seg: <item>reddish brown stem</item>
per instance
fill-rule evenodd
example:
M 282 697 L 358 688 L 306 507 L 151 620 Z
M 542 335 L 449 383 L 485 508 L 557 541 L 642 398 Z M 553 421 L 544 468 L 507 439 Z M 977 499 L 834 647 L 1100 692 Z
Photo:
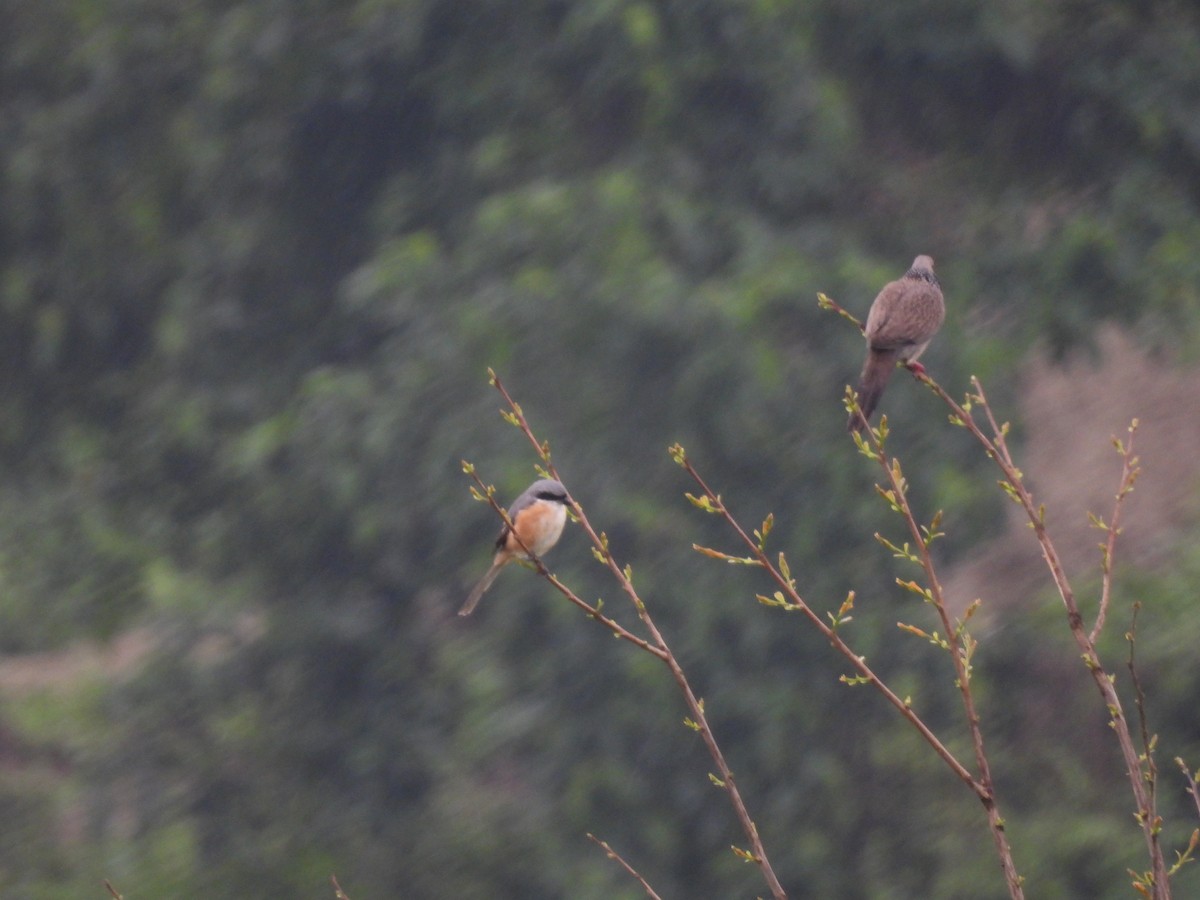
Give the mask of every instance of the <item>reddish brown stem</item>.
M 890 704 L 920 733 L 922 737 L 961 780 L 982 798 L 987 791 L 960 762 L 904 700 L 894 693 L 869 665 L 844 642 L 839 633 L 813 610 L 798 592 L 793 582 L 782 573 L 759 545 L 742 527 L 729 511 L 719 496 L 711 489 L 685 456 L 679 455 L 679 462 L 708 498 L 713 507 L 737 534 L 779 588 L 790 601 L 790 605 L 799 610 L 808 620 L 852 666 L 863 680 L 879 691 Z
M 703 704 L 696 696 L 684 672 L 633 585 L 630 577 L 618 564 L 608 547 L 608 542 L 594 530 L 581 504 L 571 499 L 571 504 L 580 525 L 587 534 L 599 556 L 630 600 L 651 637 L 648 643 L 632 636 L 626 638 L 665 662 L 682 694 L 691 717 L 715 764 L 732 806 L 750 845 L 749 857 L 756 863 L 775 900 L 786 900 L 786 894 L 774 871 L 756 826 L 745 804 L 733 773 L 718 744 L 704 711 Z M 565 483 L 551 460 L 549 447 L 535 437 L 519 405 L 512 398 L 494 372 L 489 372 L 493 384 L 507 402 L 510 412 L 505 416 L 520 429 L 533 446 L 550 476 Z M 539 561 L 535 561 L 539 572 L 563 592 L 570 594 L 545 568 Z M 577 602 L 612 630 L 611 620 L 605 621 L 583 601 Z M 493 499 L 493 508 L 499 508 Z
M 620 866 L 638 882 L 652 900 L 662 900 L 634 867 L 630 864 L 606 842 L 599 839 L 594 834 L 588 833 L 587 838 L 602 848 L 610 858 L 617 862 Z
M 1104 669 L 1093 641 L 1087 631 L 1074 593 L 1056 548 L 1047 532 L 1042 511 L 1035 504 L 1012 457 L 1006 442 L 1007 425 L 1001 426 L 994 417 L 978 378 L 972 378 L 973 400 L 983 409 L 991 437 L 983 432 L 969 410 L 960 405 L 928 376 L 916 376 L 947 404 L 953 415 L 981 445 L 1000 469 L 1013 497 L 1025 512 L 1066 611 L 1069 629 L 1110 716 L 1110 723 L 1117 738 L 1136 807 L 1136 818 L 1142 831 L 1150 862 L 1155 900 L 1170 900 L 1168 873 L 1159 840 L 1160 826 L 1153 797 L 1147 791 L 1142 763 L 1135 745 L 1131 729 L 1113 680 Z
M 1117 541 L 1120 532 L 1119 523 L 1124 500 L 1133 489 L 1133 485 L 1139 473 L 1138 460 L 1133 454 L 1133 445 L 1138 423 L 1136 418 L 1128 429 L 1128 442 L 1118 444 L 1122 458 L 1122 470 L 1119 487 L 1115 496 L 1112 514 L 1106 530 L 1106 540 L 1103 548 L 1101 596 L 1096 620 L 1089 635 L 1089 641 L 1095 644 L 1103 630 L 1109 607 Z
M 920 564 L 928 580 L 929 595 L 946 637 L 974 751 L 978 776 L 976 793 L 984 807 L 990 831 L 1000 860 L 1005 881 L 1013 900 L 1024 898 L 1023 881 L 1018 871 L 995 796 L 994 784 L 987 756 L 979 717 L 970 685 L 970 673 L 968 669 L 966 636 L 952 621 L 929 549 L 930 539 L 922 531 L 909 504 L 906 485 L 897 464 L 890 461 L 884 450 L 880 430 L 867 428 L 865 432 L 872 448 L 871 456 L 877 461 L 889 484 L 892 501 L 900 510 L 919 553 Z M 913 373 L 924 376 L 924 369 Z

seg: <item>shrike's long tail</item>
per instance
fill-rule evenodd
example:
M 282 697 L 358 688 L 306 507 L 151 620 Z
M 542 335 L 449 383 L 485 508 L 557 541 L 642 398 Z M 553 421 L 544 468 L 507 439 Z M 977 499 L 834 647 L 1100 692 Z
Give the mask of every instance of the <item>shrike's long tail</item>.
M 462 616 L 470 615 L 478 604 L 484 594 L 491 586 L 507 560 L 495 562 L 473 589 L 458 614 Z

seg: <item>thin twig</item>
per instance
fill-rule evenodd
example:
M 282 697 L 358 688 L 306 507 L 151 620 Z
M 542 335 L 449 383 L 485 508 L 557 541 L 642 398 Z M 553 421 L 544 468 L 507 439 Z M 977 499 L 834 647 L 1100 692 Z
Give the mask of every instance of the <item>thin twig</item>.
M 690 713 L 690 723 L 701 736 L 719 773 L 719 786 L 724 788 L 750 845 L 750 851 L 734 850 L 740 857 L 756 863 L 776 900 L 786 900 L 786 894 L 771 865 L 756 826 L 748 811 L 732 771 L 719 746 L 705 714 L 703 701 L 696 696 L 683 670 L 632 583 L 632 570 L 627 565 L 623 570 L 609 548 L 607 537 L 593 528 L 583 507 L 571 497 L 568 490 L 568 497 L 580 525 L 591 540 L 595 555 L 610 571 L 634 607 L 639 618 L 650 634 L 650 641 L 646 642 L 632 635 L 622 637 L 657 657 L 666 664 L 684 697 L 685 703 Z M 534 448 L 550 476 L 565 484 L 552 461 L 549 445 L 538 440 L 533 433 L 519 405 L 513 399 L 495 373 L 489 369 L 490 381 L 510 406 L 504 417 L 521 430 Z M 539 572 L 566 595 L 571 593 L 545 569 L 539 560 L 534 560 Z M 615 633 L 619 633 L 590 606 L 575 597 L 575 601 Z M 489 496 L 489 502 L 508 520 L 503 511 Z
M 599 839 L 591 833 L 587 833 L 587 838 L 602 848 L 610 859 L 614 860 L 625 869 L 627 873 L 637 880 L 652 900 L 661 900 L 660 896 L 655 892 L 644 878 L 619 854 L 606 842 Z
M 963 626 L 952 622 L 929 548 L 935 536 L 936 522 L 927 532 L 923 532 L 914 515 L 908 499 L 907 483 L 902 474 L 898 460 L 889 460 L 884 447 L 886 424 L 877 428 L 865 427 L 866 438 L 856 433 L 855 440 L 861 451 L 878 463 L 890 487 L 889 492 L 880 491 L 904 519 L 919 555 L 919 563 L 928 581 L 927 597 L 933 606 L 944 631 L 946 644 L 950 654 L 976 759 L 978 795 L 983 805 L 1011 897 L 1016 900 L 1024 896 L 1021 876 L 1018 872 L 997 801 L 979 717 L 970 685 L 970 670 L 971 638 Z M 848 391 L 848 401 L 861 418 L 863 414 L 852 394 Z
M 1155 900 L 1170 900 L 1170 890 L 1166 867 L 1159 840 L 1158 818 L 1151 797 L 1145 789 L 1141 764 L 1127 719 L 1113 681 L 1105 670 L 1094 645 L 1087 632 L 1072 588 L 1056 548 L 1046 531 L 1043 508 L 1034 505 L 1033 497 L 1024 484 L 1022 474 L 1014 462 L 1006 442 L 1008 426 L 997 423 L 978 378 L 970 379 L 975 393 L 967 402 L 981 406 L 991 433 L 990 439 L 981 429 L 968 408 L 959 404 L 928 375 L 915 373 L 915 377 L 941 398 L 951 410 L 951 420 L 963 426 L 982 446 L 1004 475 L 1001 486 L 1022 507 L 1033 529 L 1049 571 L 1065 607 L 1069 629 L 1110 716 L 1110 722 L 1117 737 L 1136 807 L 1136 818 L 1142 831 L 1151 865 Z
M 1141 738 L 1145 763 L 1145 779 L 1152 808 L 1154 805 L 1158 772 L 1154 756 L 1155 742 L 1150 735 L 1146 712 L 1146 697 L 1137 671 L 1135 655 L 1137 618 L 1141 608 L 1141 602 L 1134 602 L 1132 609 L 1131 626 L 1126 636 L 1129 647 L 1128 668 L 1135 694 L 1135 707 L 1138 713 Z
M 1187 791 L 1192 797 L 1196 807 L 1198 819 L 1200 816 L 1200 787 L 1198 787 L 1196 777 L 1182 758 L 1176 756 L 1175 761 L 1182 773 L 1188 785 Z
M 1044 558 L 1066 609 L 1069 628 L 1109 712 L 1126 767 L 1126 771 L 1137 808 L 1136 817 L 1142 830 L 1152 868 L 1150 876 L 1156 900 L 1169 900 L 1170 892 L 1168 874 L 1158 837 L 1160 828 L 1152 793 L 1148 793 L 1143 784 L 1143 772 L 1130 729 L 1113 682 L 1104 670 L 1095 647 L 1096 638 L 1102 629 L 1107 608 L 1108 571 L 1102 595 L 1101 607 L 1092 635 L 1087 635 L 1073 591 L 1055 547 L 1045 528 L 1044 508 L 1036 507 L 1007 446 L 1006 439 L 1008 424 L 999 424 L 994 417 L 978 378 L 971 379 L 975 395 L 962 407 L 924 372 L 910 368 L 915 377 L 941 398 L 952 409 L 951 421 L 962 425 L 971 433 L 1000 468 L 1005 477 L 1001 485 L 1023 508 L 1035 533 Z M 1136 474 L 1136 462 L 1130 447 L 1122 450 L 1125 462 L 1113 520 L 1119 517 L 1120 503 L 1131 488 Z M 970 413 L 970 402 L 979 402 L 992 435 L 986 436 Z M 861 327 L 860 323 L 827 297 L 820 295 L 818 299 L 823 308 L 832 309 Z M 1106 551 L 1109 564 L 1115 551 L 1117 524 L 1114 520 L 1110 525 Z
M 863 682 L 872 685 L 921 735 L 953 772 L 981 798 L 986 795 L 986 790 L 942 742 L 905 700 L 896 695 L 871 668 L 863 657 L 855 653 L 843 640 L 837 630 L 825 622 L 809 605 L 798 592 L 793 580 L 782 572 L 728 510 L 721 498 L 708 485 L 686 456 L 683 448 L 676 445 L 671 453 L 702 490 L 714 509 L 738 535 L 770 577 L 789 599 L 789 608 L 799 610 L 809 621 L 855 669 Z
M 335 900 L 349 900 L 349 896 L 345 894 L 337 880 L 336 876 L 331 875 L 330 877 L 331 883 L 335 890 Z
M 106 878 L 103 882 L 103 885 L 115 900 L 123 900 L 122 896 Z
M 846 319 L 856 326 L 860 332 L 865 332 L 865 327 L 864 323 L 836 302 L 823 293 L 818 293 L 818 303 L 821 308 L 832 310 L 842 317 Z
M 1115 496 L 1112 515 L 1106 529 L 1106 540 L 1102 548 L 1102 581 L 1101 596 L 1096 620 L 1089 636 L 1090 643 L 1095 644 L 1103 630 L 1109 607 L 1117 541 L 1120 531 L 1119 522 L 1124 500 L 1132 490 L 1139 473 L 1138 458 L 1133 455 L 1134 436 L 1138 427 L 1138 420 L 1134 419 L 1128 429 L 1128 442 L 1122 442 L 1114 438 L 1114 443 L 1122 457 L 1122 471 L 1119 488 Z

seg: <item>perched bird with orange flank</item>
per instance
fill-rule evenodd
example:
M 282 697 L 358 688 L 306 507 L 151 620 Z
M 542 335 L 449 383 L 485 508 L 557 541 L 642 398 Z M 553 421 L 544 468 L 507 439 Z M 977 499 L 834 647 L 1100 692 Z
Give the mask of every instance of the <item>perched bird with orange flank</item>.
M 503 568 L 515 559 L 528 559 L 529 555 L 522 546 L 539 558 L 556 544 L 563 531 L 567 516 L 567 508 L 570 502 L 566 489 L 558 480 L 540 479 L 528 487 L 514 502 L 507 512 L 512 528 L 507 523 L 503 526 L 495 543 L 496 550 L 491 567 L 473 589 L 459 612 L 460 617 L 470 615 Z

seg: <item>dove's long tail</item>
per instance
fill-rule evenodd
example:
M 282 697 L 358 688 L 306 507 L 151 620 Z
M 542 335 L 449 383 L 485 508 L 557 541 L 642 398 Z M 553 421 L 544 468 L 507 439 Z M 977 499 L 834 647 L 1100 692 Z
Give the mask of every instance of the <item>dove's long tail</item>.
M 867 359 L 861 374 L 857 395 L 857 402 L 864 419 L 868 420 L 876 408 L 893 373 L 899 354 L 894 350 L 878 350 L 871 348 L 868 352 Z M 848 431 L 853 433 L 862 430 L 862 421 L 856 413 L 850 415 L 848 422 Z

